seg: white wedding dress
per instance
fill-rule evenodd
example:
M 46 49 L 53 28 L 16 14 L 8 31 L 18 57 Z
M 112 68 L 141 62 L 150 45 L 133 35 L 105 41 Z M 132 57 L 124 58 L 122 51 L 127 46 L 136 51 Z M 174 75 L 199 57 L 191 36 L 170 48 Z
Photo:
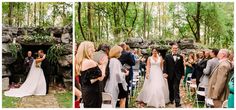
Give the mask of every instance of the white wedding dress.
M 42 69 L 39 65 L 39 67 L 36 67 L 36 64 L 35 59 L 32 64 L 31 68 L 27 77 L 25 81 L 20 87 L 21 88 L 13 88 L 5 92 L 4 93 L 5 96 L 16 97 L 21 97 L 35 95 L 46 95 L 46 82 L 44 74 Z
M 150 59 L 150 74 L 148 79 L 145 78 L 145 79 L 142 90 L 141 91 L 138 97 L 137 96 L 137 101 L 145 102 L 144 103 L 148 106 L 152 106 L 157 108 L 161 107 L 165 107 L 165 104 L 169 102 L 169 94 L 168 85 L 167 78 L 166 80 L 163 76 L 163 73 L 161 67 L 160 68 L 161 57 L 159 56 L 157 61 L 154 60 L 153 57 L 149 57 Z

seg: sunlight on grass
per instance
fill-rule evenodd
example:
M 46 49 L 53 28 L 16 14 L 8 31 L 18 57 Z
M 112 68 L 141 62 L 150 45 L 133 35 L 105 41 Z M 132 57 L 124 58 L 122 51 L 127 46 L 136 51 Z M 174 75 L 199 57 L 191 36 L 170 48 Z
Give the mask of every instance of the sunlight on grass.
M 70 91 L 68 91 L 64 93 L 59 93 L 55 94 L 55 98 L 56 97 L 60 107 L 63 108 L 71 108 L 72 106 L 72 102 L 73 98 L 72 100 L 73 96 L 72 98 L 72 92 Z

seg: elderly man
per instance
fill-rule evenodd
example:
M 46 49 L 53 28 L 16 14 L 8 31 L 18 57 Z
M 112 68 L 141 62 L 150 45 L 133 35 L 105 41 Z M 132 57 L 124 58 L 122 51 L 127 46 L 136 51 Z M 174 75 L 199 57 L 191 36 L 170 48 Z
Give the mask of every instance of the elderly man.
M 213 100 L 214 106 L 216 108 L 220 108 L 225 100 L 227 100 L 229 93 L 228 82 L 231 75 L 230 74 L 231 68 L 232 70 L 232 65 L 230 61 L 228 59 L 229 54 L 227 49 L 221 49 L 217 55 L 219 59 L 219 63 L 212 72 L 209 77 L 208 92 L 207 97 Z

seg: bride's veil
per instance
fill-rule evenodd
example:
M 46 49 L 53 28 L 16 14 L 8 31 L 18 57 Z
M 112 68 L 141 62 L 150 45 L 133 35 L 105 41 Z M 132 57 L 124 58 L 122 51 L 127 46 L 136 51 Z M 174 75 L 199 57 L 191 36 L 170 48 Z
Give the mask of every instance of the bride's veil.
M 30 70 L 27 77 L 29 77 L 29 76 L 33 71 L 34 73 L 34 71 L 36 68 L 36 60 L 34 59 L 32 64 L 30 68 Z

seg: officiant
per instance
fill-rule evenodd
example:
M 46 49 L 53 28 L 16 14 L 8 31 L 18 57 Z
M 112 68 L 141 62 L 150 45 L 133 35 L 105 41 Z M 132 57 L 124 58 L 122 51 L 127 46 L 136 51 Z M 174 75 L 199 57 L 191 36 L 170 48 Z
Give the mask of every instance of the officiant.
M 27 56 L 24 61 L 25 71 L 26 76 L 27 76 L 29 72 L 34 59 L 32 56 L 32 52 L 30 51 L 28 51 L 27 54 Z

